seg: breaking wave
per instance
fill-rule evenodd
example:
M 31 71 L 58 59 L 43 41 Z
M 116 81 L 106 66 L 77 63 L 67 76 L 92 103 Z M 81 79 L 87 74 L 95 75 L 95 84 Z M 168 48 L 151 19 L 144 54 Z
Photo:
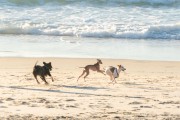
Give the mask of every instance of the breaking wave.
M 14 26 L 6 27 L 1 27 L 0 30 L 0 34 L 12 34 L 21 35 L 19 34 L 28 35 L 41 35 L 60 36 L 72 36 L 83 37 L 102 38 L 116 38 L 135 39 L 167 39 L 180 40 L 180 25 L 168 25 L 164 26 L 152 26 L 147 29 L 148 30 L 140 31 L 119 31 L 114 28 L 114 30 L 104 29 L 99 29 L 93 30 L 89 29 L 89 30 L 81 28 L 81 30 L 72 28 L 56 28 L 53 26 L 50 30 L 49 26 L 41 28 L 39 27 L 26 26 L 24 27 L 12 27 Z
M 122 5 L 127 5 L 144 6 L 179 6 L 180 4 L 180 0 L 0 0 L 1 3 L 8 3 L 18 5 L 42 5 L 52 3 L 52 4 L 56 3 L 56 4 L 58 3 L 59 5 L 70 4 L 79 3 L 77 4 L 81 3 L 85 4 L 102 5 L 100 6 L 105 5 L 112 5 L 110 6 L 115 5 L 117 6 Z

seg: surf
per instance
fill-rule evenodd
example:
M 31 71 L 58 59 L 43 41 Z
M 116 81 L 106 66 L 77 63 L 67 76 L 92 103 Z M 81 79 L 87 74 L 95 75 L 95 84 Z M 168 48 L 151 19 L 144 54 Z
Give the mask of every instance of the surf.
M 16 5 L 20 6 L 23 5 L 32 5 L 30 6 L 39 5 L 52 4 L 56 5 L 60 5 L 75 4 L 97 5 L 102 6 L 102 5 L 119 6 L 125 6 L 129 5 L 134 6 L 166 6 L 170 7 L 174 6 L 178 6 L 180 5 L 180 1 L 178 0 L 0 0 L 1 3 L 7 3 Z
M 90 27 L 88 31 L 87 28 L 87 26 L 83 28 L 83 26 L 80 31 L 79 28 L 80 27 L 75 28 L 67 27 L 69 26 L 64 26 L 64 28 L 68 28 L 64 30 L 62 26 L 61 29 L 57 26 L 56 28 L 54 27 L 50 28 L 50 26 L 49 26 L 42 28 L 41 25 L 37 26 L 32 26 L 28 25 L 30 26 L 7 26 L 3 28 L 0 28 L 0 34 L 6 34 L 25 35 L 41 35 L 60 36 L 67 36 L 82 37 L 101 38 L 117 38 L 136 39 L 167 39 L 180 40 L 180 25 L 173 25 L 155 26 L 150 26 L 147 30 L 141 31 L 117 31 L 115 26 L 114 30 L 105 27 L 94 30 Z

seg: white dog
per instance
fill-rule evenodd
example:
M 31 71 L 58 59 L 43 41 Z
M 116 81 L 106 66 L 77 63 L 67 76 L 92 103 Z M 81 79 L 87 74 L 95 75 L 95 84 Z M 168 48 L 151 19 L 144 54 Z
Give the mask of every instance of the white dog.
M 125 66 L 119 65 L 118 64 L 118 68 L 111 66 L 105 68 L 105 73 L 110 76 L 110 81 L 111 79 L 113 83 L 114 81 L 116 83 L 115 77 L 116 78 L 118 78 L 121 71 L 125 71 L 127 69 L 123 67 Z

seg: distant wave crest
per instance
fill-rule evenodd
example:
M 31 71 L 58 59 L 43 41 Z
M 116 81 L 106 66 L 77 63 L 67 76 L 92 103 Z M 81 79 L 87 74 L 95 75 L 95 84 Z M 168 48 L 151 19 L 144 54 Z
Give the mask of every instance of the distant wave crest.
M 85 37 L 103 37 L 108 38 L 106 37 L 113 38 L 117 38 L 138 39 L 169 39 L 180 40 L 180 25 L 169 25 L 165 26 L 153 26 L 149 27 L 149 29 L 142 31 L 132 31 L 116 32 L 115 33 L 103 31 L 99 32 L 94 32 L 82 33 L 82 36 Z
M 30 26 L 22 27 L 23 26 L 19 27 L 8 26 L 2 27 L 0 29 L 0 34 L 15 34 L 20 35 L 18 34 L 29 35 L 42 35 L 61 36 L 72 36 L 83 37 L 102 38 L 114 38 L 133 39 L 167 39 L 180 40 L 180 25 L 168 25 L 164 26 L 152 26 L 147 29 L 148 30 L 140 31 L 124 31 L 119 32 L 115 30 L 112 30 L 112 31 L 104 29 L 105 30 L 99 29 L 101 30 L 85 30 L 85 29 L 80 31 L 69 28 L 70 29 L 58 28 L 60 27 L 56 28 L 52 27 L 50 30 L 49 27 L 39 28 L 41 27 L 28 27 Z
M 146 6 L 150 5 L 148 6 L 179 6 L 180 4 L 180 0 L 0 0 L 1 3 L 5 3 L 5 2 L 14 4 L 19 5 L 43 5 L 49 3 L 58 3 L 60 5 L 64 4 L 83 3 L 99 5 L 127 5 L 144 6 L 144 5 Z

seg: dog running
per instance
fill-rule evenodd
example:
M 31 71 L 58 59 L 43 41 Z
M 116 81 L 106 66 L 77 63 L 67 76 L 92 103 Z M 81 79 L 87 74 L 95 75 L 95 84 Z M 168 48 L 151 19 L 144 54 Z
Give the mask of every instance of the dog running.
M 39 77 L 46 83 L 44 84 L 48 84 L 48 83 L 45 78 L 47 75 L 51 77 L 53 83 L 54 80 L 50 72 L 52 70 L 52 66 L 50 61 L 49 63 L 43 62 L 44 66 L 36 65 L 37 63 L 37 61 L 33 69 L 33 74 L 38 84 L 40 84 L 37 78 L 37 76 L 41 76 Z
M 119 65 L 118 64 L 118 68 L 111 66 L 105 68 L 105 72 L 107 76 L 108 75 L 109 76 L 111 81 L 116 83 L 115 77 L 116 78 L 118 78 L 121 71 L 125 71 L 127 69 L 123 67 L 125 66 Z
M 85 67 L 81 67 L 79 68 L 84 68 L 83 72 L 82 73 L 82 74 L 78 77 L 77 82 L 81 76 L 82 77 L 86 72 L 86 76 L 85 74 L 84 79 L 85 82 L 85 78 L 89 75 L 89 72 L 90 70 L 99 72 L 105 75 L 103 70 L 100 70 L 100 64 L 102 64 L 102 61 L 99 59 L 97 59 L 97 63 L 96 63 L 92 65 L 86 65 Z

